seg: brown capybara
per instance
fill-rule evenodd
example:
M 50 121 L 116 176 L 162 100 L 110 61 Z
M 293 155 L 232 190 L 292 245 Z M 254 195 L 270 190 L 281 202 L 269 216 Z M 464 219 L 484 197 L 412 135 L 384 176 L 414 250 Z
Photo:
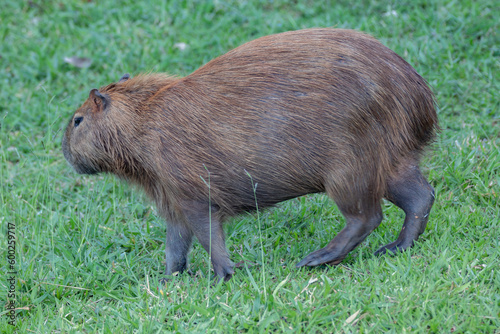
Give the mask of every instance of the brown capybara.
M 370 36 L 356 31 L 335 29 L 307 29 L 263 37 L 247 43 L 211 61 L 188 76 L 181 78 L 160 74 L 145 74 L 130 78 L 127 74 L 118 82 L 91 91 L 88 100 L 76 111 L 67 128 L 62 144 L 64 155 L 77 172 L 83 174 L 112 173 L 141 187 L 156 204 L 161 215 L 167 222 L 166 253 L 166 275 L 186 270 L 188 253 L 194 235 L 210 254 L 215 274 L 227 281 L 235 273 L 225 245 L 222 223 L 229 217 L 310 193 L 326 192 L 336 203 L 346 220 L 345 228 L 325 247 L 308 255 L 297 266 L 314 266 L 322 264 L 337 264 L 378 226 L 382 219 L 381 201 L 384 197 L 405 211 L 406 217 L 401 231 L 396 241 L 382 247 L 377 253 L 401 251 L 411 246 L 424 231 L 434 199 L 434 191 L 419 170 L 419 158 L 425 146 L 431 142 L 438 127 L 433 95 L 425 80 L 402 58 Z

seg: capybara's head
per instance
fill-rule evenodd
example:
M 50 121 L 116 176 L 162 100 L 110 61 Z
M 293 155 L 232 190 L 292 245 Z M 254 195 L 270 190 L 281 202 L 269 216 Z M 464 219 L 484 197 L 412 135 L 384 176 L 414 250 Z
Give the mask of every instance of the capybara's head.
M 103 172 L 109 172 L 121 176 L 133 174 L 140 164 L 134 159 L 139 151 L 147 149 L 140 142 L 139 137 L 141 125 L 144 120 L 144 116 L 136 107 L 138 102 L 146 99 L 156 92 L 159 86 L 165 85 L 172 78 L 165 76 L 149 76 L 148 89 L 139 89 L 144 86 L 143 80 L 146 76 L 139 77 L 130 84 L 129 75 L 125 74 L 118 82 L 101 88 L 91 90 L 88 98 L 81 107 L 76 110 L 68 125 L 64 135 L 62 145 L 64 156 L 79 174 L 93 174 Z
M 116 165 L 116 159 L 121 157 L 118 149 L 121 145 L 119 143 L 123 141 L 123 134 L 127 133 L 128 113 L 118 101 L 112 101 L 110 96 L 106 93 L 102 93 L 97 89 L 92 89 L 88 98 L 80 108 L 75 112 L 68 125 L 62 143 L 63 152 L 65 157 L 78 173 L 85 174 L 94 174 L 94 173 L 111 171 L 113 165 Z M 128 79 L 127 75 L 119 81 L 124 81 Z

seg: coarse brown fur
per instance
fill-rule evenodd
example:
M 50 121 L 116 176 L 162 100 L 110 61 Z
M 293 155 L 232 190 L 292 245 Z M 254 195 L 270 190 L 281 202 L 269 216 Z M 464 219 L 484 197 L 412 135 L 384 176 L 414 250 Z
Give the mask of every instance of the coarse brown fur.
M 298 264 L 311 266 L 326 263 L 337 264 L 378 225 L 382 218 L 380 202 L 384 196 L 406 212 L 405 224 L 397 241 L 381 248 L 379 252 L 403 250 L 412 245 L 425 228 L 434 197 L 432 189 L 418 169 L 419 158 L 425 146 L 431 142 L 438 126 L 432 91 L 413 68 L 398 55 L 368 35 L 349 30 L 331 29 L 308 29 L 263 37 L 245 44 L 211 61 L 188 76 L 181 78 L 160 74 L 143 74 L 91 91 L 89 98 L 75 113 L 68 126 L 63 141 L 63 153 L 77 172 L 89 174 L 103 172 L 111 173 L 141 186 L 156 203 L 160 213 L 167 221 L 167 274 L 184 270 L 191 241 L 194 235 L 211 254 L 216 274 L 228 280 L 234 272 L 225 247 L 221 224 L 227 217 L 255 209 L 268 207 L 285 200 L 310 193 L 325 192 L 334 200 L 346 218 L 346 226 L 328 246 L 311 254 Z

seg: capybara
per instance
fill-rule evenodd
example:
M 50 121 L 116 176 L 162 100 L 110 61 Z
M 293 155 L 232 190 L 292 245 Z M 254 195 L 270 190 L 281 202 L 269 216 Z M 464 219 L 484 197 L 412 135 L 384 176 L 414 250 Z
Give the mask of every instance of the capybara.
M 222 224 L 227 218 L 245 212 L 272 206 L 279 202 L 307 194 L 325 192 L 337 205 L 346 220 L 345 226 L 328 245 L 310 254 L 298 263 L 297 267 L 339 263 L 379 225 L 382 219 L 381 201 L 384 197 L 405 211 L 406 215 L 402 229 L 396 241 L 382 247 L 376 253 L 402 251 L 411 246 L 424 231 L 434 199 L 434 191 L 419 170 L 419 160 L 425 146 L 432 141 L 438 128 L 433 94 L 426 82 L 405 60 L 370 36 L 356 31 L 336 29 L 306 29 L 267 36 L 249 42 L 209 62 L 186 77 L 175 77 L 164 74 L 143 74 L 130 78 L 127 74 L 117 82 L 91 91 L 88 100 L 75 112 L 66 130 L 62 144 L 64 155 L 77 172 L 82 174 L 111 173 L 139 186 L 157 204 L 159 214 L 167 221 L 166 252 L 166 275 L 186 270 L 187 257 L 194 235 L 210 254 L 215 274 L 226 281 L 234 274 L 233 265 L 226 249 Z

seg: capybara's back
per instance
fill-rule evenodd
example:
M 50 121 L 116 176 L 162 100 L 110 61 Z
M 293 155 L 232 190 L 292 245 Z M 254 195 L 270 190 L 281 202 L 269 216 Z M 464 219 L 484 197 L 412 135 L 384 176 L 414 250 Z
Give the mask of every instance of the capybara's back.
M 160 74 L 141 75 L 92 91 L 87 101 L 74 115 L 63 140 L 63 150 L 68 161 L 81 173 L 110 172 L 141 186 L 157 204 L 160 212 L 168 220 L 166 274 L 184 270 L 193 234 L 211 254 L 215 273 L 226 280 L 234 273 L 225 247 L 221 222 L 226 218 L 242 212 L 273 205 L 284 200 L 315 192 L 326 192 L 336 203 L 346 219 L 346 226 L 326 247 L 308 256 L 297 265 L 337 264 L 378 225 L 382 218 L 380 203 L 383 196 L 403 209 L 407 216 L 398 240 L 381 248 L 378 252 L 403 250 L 411 246 L 425 228 L 434 197 L 432 188 L 422 176 L 418 167 L 419 158 L 425 146 L 433 139 L 437 125 L 433 96 L 424 79 L 398 55 L 371 37 L 355 31 L 331 29 L 309 29 L 264 37 L 245 44 L 213 60 L 187 77 L 175 78 Z

